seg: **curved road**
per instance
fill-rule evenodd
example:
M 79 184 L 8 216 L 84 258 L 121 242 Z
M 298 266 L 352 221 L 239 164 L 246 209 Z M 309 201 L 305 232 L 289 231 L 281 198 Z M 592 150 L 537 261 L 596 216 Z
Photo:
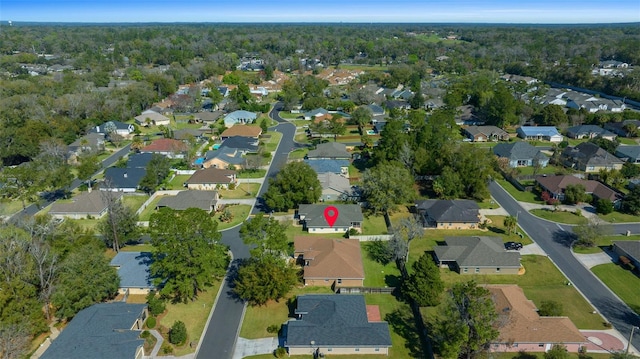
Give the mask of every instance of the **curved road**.
M 570 226 L 544 220 L 532 215 L 526 210 L 496 182 L 491 182 L 490 187 L 491 193 L 496 202 L 507 211 L 510 215 L 517 216 L 520 227 L 546 252 L 548 256 L 573 284 L 610 323 L 623 335 L 628 339 L 632 326 L 640 326 L 640 317 L 615 295 L 588 269 L 577 260 L 571 251 L 570 244 L 574 237 Z M 620 224 L 612 225 L 616 234 L 622 234 L 628 231 L 632 233 L 640 233 L 640 223 Z M 633 346 L 640 349 L 640 330 L 633 338 Z M 637 294 L 640 295 L 640 287 Z
M 196 359 L 223 359 L 232 358 L 246 304 L 245 302 L 233 295 L 229 284 L 239 260 L 250 257 L 249 249 L 242 241 L 239 236 L 239 226 L 222 232 L 222 242 L 229 246 L 234 258 L 231 268 L 225 281 L 219 298 L 208 322 L 196 352 Z M 294 137 L 296 129 L 294 125 L 279 117 L 278 113 L 281 108 L 281 104 L 277 103 L 268 116 L 280 123 L 269 131 L 280 131 L 283 135 L 258 196 L 261 197 L 267 190 L 269 186 L 268 180 L 274 177 L 287 161 L 289 151 L 294 147 Z M 265 210 L 259 198 L 251 213 L 256 214 Z

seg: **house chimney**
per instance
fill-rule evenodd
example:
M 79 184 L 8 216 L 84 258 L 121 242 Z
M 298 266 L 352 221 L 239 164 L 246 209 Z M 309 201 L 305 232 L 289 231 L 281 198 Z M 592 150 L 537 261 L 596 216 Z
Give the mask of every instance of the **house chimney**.
M 128 176 L 127 172 L 124 172 L 123 176 L 124 178 L 128 178 Z

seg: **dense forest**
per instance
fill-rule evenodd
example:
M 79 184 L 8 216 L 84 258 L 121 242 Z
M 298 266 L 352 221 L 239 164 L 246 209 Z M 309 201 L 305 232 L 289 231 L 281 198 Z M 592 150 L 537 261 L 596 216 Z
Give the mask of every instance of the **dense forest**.
M 350 64 L 380 65 L 391 77 L 369 73 L 369 79 L 385 81 L 388 86 L 400 82 L 410 83 L 425 79 L 430 74 L 464 77 L 482 70 L 531 76 L 543 80 L 584 87 L 640 101 L 640 73 L 637 69 L 627 72 L 625 76 L 593 76 L 590 71 L 599 61 L 613 59 L 634 65 L 640 63 L 640 29 L 637 24 L 589 26 L 522 26 L 383 24 L 372 25 L 207 24 L 146 25 L 25 25 L 1 28 L 0 35 L 0 157 L 4 165 L 14 165 L 33 159 L 40 151 L 40 143 L 51 138 L 61 139 L 67 145 L 93 125 L 112 120 L 128 120 L 176 90 L 178 85 L 192 83 L 235 70 L 243 58 L 258 58 L 264 61 L 264 69 L 254 76 L 255 81 L 269 79 L 275 70 L 296 74 L 305 70 L 302 59 L 314 59 L 326 67 Z M 40 76 L 30 76 L 27 65 L 63 65 L 73 68 Z M 135 82 L 126 86 L 108 86 L 114 80 Z

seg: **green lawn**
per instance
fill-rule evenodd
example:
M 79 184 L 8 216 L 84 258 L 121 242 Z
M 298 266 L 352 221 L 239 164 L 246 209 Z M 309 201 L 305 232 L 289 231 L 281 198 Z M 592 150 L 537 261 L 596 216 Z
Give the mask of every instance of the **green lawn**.
M 549 174 L 564 173 L 568 172 L 565 168 L 557 167 L 550 165 L 543 168 L 538 169 L 537 173 L 535 174 L 539 175 L 544 174 Z M 533 175 L 534 169 L 533 167 L 519 167 L 518 169 L 520 174 L 523 175 Z
M 6 216 L 11 215 L 18 212 L 22 210 L 23 208 L 22 202 L 19 200 L 0 199 L 0 216 Z M 31 204 L 29 202 L 25 202 L 27 206 Z
M 242 170 L 238 172 L 237 177 L 237 178 L 242 179 L 248 179 L 261 178 L 265 177 L 266 174 L 266 170 L 262 169 L 257 169 L 253 170 Z
M 640 216 L 636 216 L 616 211 L 606 215 L 600 214 L 598 214 L 598 218 L 599 217 L 603 220 L 612 223 L 629 223 L 640 222 Z
M 617 139 L 621 144 L 628 145 L 638 145 L 638 141 L 635 139 L 623 137 L 617 137 Z
M 286 230 L 287 237 L 291 243 L 292 241 L 293 243 L 294 237 L 301 236 L 315 236 L 329 238 L 345 238 L 345 232 L 329 233 L 323 233 L 317 234 L 304 231 L 302 225 L 297 225 L 289 224 Z
M 156 196 L 149 204 L 140 214 L 139 217 L 139 221 L 149 221 L 151 214 L 155 213 L 156 211 L 156 207 L 158 203 L 164 196 Z
M 134 211 L 137 211 L 144 203 L 149 197 L 150 196 L 144 195 L 145 196 L 135 195 L 125 195 L 122 199 L 124 204 Z
M 260 187 L 260 183 L 239 183 L 234 190 L 222 190 L 218 191 L 220 195 L 220 198 L 227 199 L 246 199 L 255 198 Z
M 304 133 L 296 133 L 294 137 L 294 141 L 300 143 L 309 143 L 309 140 L 306 133 L 302 132 Z
M 372 71 L 388 71 L 388 66 L 378 65 L 355 64 L 340 64 L 338 67 L 339 69 L 350 70 Z
M 562 211 L 560 210 L 556 211 L 544 209 L 534 209 L 529 212 L 538 217 L 552 221 L 561 223 L 572 224 L 582 224 L 587 222 L 587 219 L 585 217 L 576 215 L 575 213 L 568 211 Z
M 591 268 L 592 272 L 601 280 L 633 310 L 640 315 L 640 297 L 638 289 L 640 286 L 640 278 L 628 270 L 626 270 L 614 263 L 596 265 L 595 267 Z
M 73 221 L 78 224 L 81 228 L 85 229 L 89 229 L 94 230 L 97 234 L 97 224 L 98 224 L 100 220 L 98 219 L 77 219 L 79 220 L 71 219 L 65 219 L 69 221 Z
M 542 204 L 543 202 L 539 199 L 537 194 L 533 192 L 528 192 L 520 191 L 514 187 L 511 183 L 503 179 L 496 179 L 495 181 L 498 183 L 510 194 L 518 201 L 522 201 L 525 202 Z
M 495 209 L 500 208 L 499 204 L 492 199 L 486 199 L 481 202 L 477 202 L 477 203 L 481 210 L 482 209 Z
M 218 230 L 222 230 L 233 227 L 245 221 L 248 217 L 251 206 L 249 205 L 229 205 L 225 206 L 231 211 L 233 217 L 230 222 L 218 222 Z M 219 219 L 221 212 L 214 215 L 214 219 L 219 221 Z
M 308 148 L 302 148 L 300 149 L 296 149 L 296 150 L 289 153 L 289 159 L 302 159 L 308 154 L 309 150 Z
M 269 152 L 275 151 L 282 137 L 282 133 L 278 132 L 271 131 L 266 134 L 267 136 L 271 136 L 267 139 L 268 138 L 261 138 L 261 140 L 265 143 L 266 149 Z
M 193 175 L 176 175 L 171 181 L 166 184 L 166 189 L 169 190 L 182 190 L 186 189 L 183 184 Z
M 303 114 L 301 113 L 292 113 L 288 111 L 281 111 L 277 113 L 279 114 L 278 115 L 284 119 L 296 119 L 301 116 L 303 116 Z M 302 120 L 300 121 L 304 121 L 306 120 Z M 305 121 L 308 122 L 310 121 Z
M 207 288 L 206 292 L 200 293 L 195 301 L 189 302 L 185 304 L 181 303 L 174 304 L 168 303 L 166 305 L 167 310 L 166 314 L 161 316 L 159 322 L 158 326 L 163 326 L 170 329 L 174 322 L 179 320 L 185 323 L 187 329 L 188 335 L 187 343 L 182 347 L 175 349 L 174 354 L 179 356 L 195 352 L 195 347 L 191 348 L 189 345 L 190 342 L 198 342 L 200 338 L 220 287 L 221 281 L 217 281 L 214 286 Z
M 365 215 L 364 217 L 363 226 L 362 230 L 364 235 L 384 234 L 388 233 L 385 221 L 383 216 L 379 215 Z
M 602 247 L 607 247 L 611 245 L 613 241 L 636 240 L 640 240 L 640 235 L 633 235 L 629 236 L 621 235 L 610 235 L 608 236 L 597 237 L 595 245 L 592 247 L 579 247 L 577 246 L 573 248 L 574 252 L 582 254 L 590 254 L 602 252 Z
M 532 241 L 526 234 L 522 233 L 522 231 L 519 227 L 515 230 L 521 233 L 522 237 L 516 233 L 512 233 L 508 234 L 505 226 L 504 225 L 504 220 L 507 216 L 488 216 L 486 217 L 492 221 L 488 225 L 488 231 L 486 235 L 491 236 L 497 235 L 503 238 L 503 241 L 515 241 L 523 243 L 525 245 L 533 243 Z
M 372 248 L 376 244 L 373 242 L 361 242 L 361 252 L 365 274 L 364 287 L 395 287 L 399 285 L 400 273 L 396 265 L 393 261 L 384 265 L 374 260 L 371 255 L 369 248 Z

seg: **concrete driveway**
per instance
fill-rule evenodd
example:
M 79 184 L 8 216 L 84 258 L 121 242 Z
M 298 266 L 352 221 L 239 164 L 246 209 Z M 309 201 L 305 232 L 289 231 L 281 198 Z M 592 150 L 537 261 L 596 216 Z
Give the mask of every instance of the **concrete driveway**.
M 233 359 L 241 359 L 245 357 L 264 354 L 270 354 L 274 352 L 278 347 L 279 343 L 278 337 L 266 338 L 255 339 L 251 340 L 240 337 L 237 340 L 235 348 L 233 355 Z
M 574 253 L 574 255 L 583 265 L 589 269 L 597 265 L 611 263 L 615 262 L 614 258 L 607 252 L 603 251 L 603 252 L 592 254 L 584 254 Z

